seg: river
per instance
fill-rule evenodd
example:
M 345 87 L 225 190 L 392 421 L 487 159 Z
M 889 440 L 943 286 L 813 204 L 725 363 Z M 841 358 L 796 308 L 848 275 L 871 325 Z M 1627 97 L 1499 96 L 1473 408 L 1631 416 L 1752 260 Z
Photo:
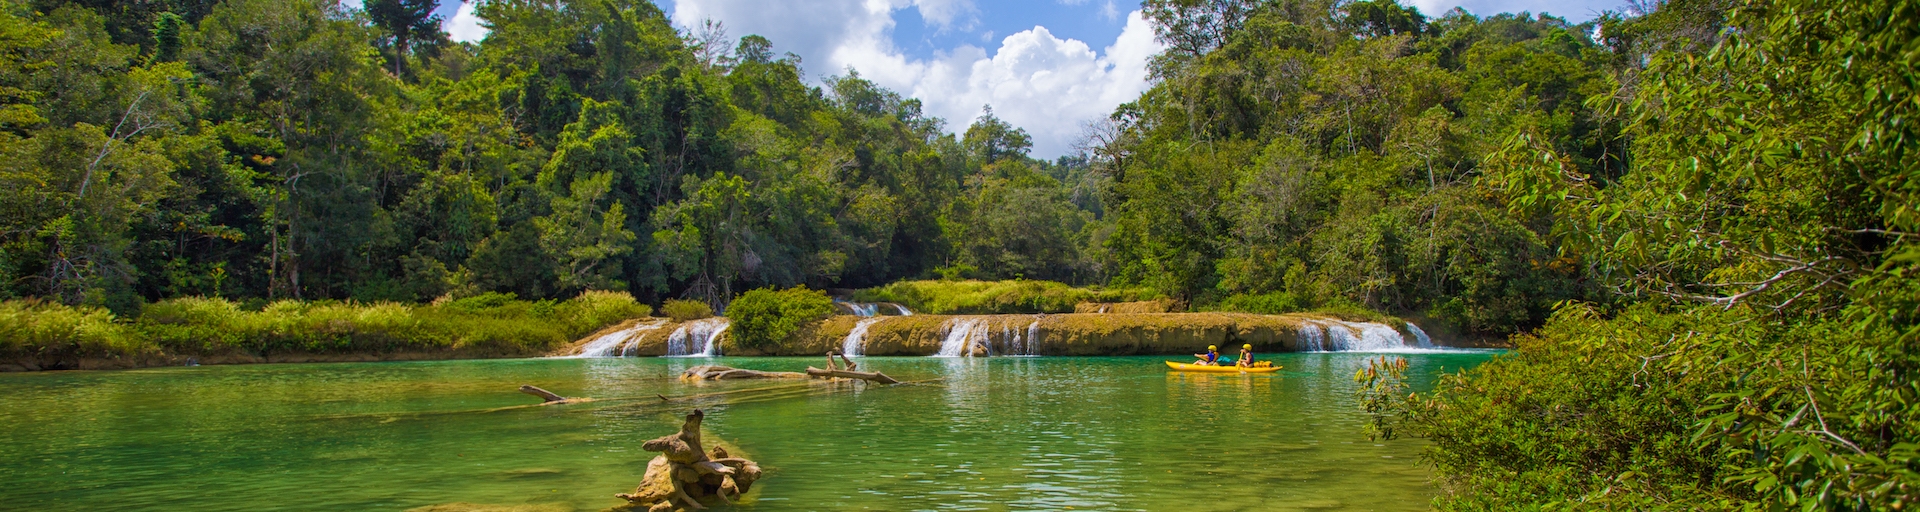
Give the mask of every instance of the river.
M 1369 353 L 1274 354 L 1286 371 L 1256 376 L 1171 373 L 1154 357 L 863 358 L 862 365 L 913 383 L 889 387 L 780 381 L 679 382 L 674 376 L 705 358 L 609 358 L 254 365 L 1 375 L 0 501 L 6 508 L 38 510 L 399 510 L 446 503 L 526 505 L 525 511 L 600 510 L 623 503 L 611 495 L 632 490 L 652 454 L 640 450 L 640 441 L 673 432 L 687 409 L 705 407 L 709 438 L 725 439 L 770 470 L 742 510 L 1421 510 L 1436 490 L 1415 463 L 1420 441 L 1370 442 L 1362 436 L 1350 378 Z M 1417 387 L 1438 374 L 1486 361 L 1488 352 L 1403 353 Z M 789 371 L 820 362 L 814 359 L 729 357 L 715 360 L 735 367 Z M 538 402 L 515 391 L 523 383 L 599 402 L 501 409 Z M 655 396 L 682 397 L 733 390 L 757 390 L 665 403 Z

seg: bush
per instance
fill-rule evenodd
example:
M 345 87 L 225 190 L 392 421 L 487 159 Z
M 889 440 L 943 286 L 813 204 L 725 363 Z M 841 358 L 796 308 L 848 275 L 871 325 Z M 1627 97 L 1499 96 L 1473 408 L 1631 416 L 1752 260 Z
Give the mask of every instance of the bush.
M 130 331 L 105 309 L 88 306 L 69 306 L 32 299 L 0 301 L 0 353 L 12 356 L 54 358 L 131 356 L 157 352 L 157 348 Z
M 0 302 L 0 354 L 41 359 L 128 356 L 163 352 L 200 355 L 240 352 L 263 356 L 279 353 L 371 353 L 470 349 L 499 354 L 538 354 L 625 319 L 649 315 L 651 310 L 626 293 L 590 291 L 568 301 L 519 301 L 511 294 L 488 294 L 424 306 L 387 302 L 371 303 L 282 300 L 262 304 L 254 311 L 222 298 L 182 297 L 143 305 L 137 322 L 120 322 L 108 310 L 92 307 L 74 307 L 30 299 Z
M 711 317 L 713 313 L 712 307 L 702 301 L 670 299 L 664 302 L 661 308 L 662 313 L 676 322 L 683 322 Z
M 1073 287 L 1060 282 L 1033 280 L 969 281 L 899 281 L 879 288 L 860 290 L 854 294 L 855 300 L 870 302 L 894 302 L 902 304 L 917 312 L 933 314 L 1002 314 L 1073 313 L 1076 305 L 1085 302 L 1131 302 L 1161 299 L 1165 296 L 1149 288 L 1104 289 L 1096 287 Z
M 1586 508 L 1627 510 L 1776 509 L 1891 510 L 1911 501 L 1919 486 L 1920 402 L 1910 373 L 1920 361 L 1899 331 L 1864 323 L 1808 318 L 1775 321 L 1714 307 L 1667 313 L 1643 304 L 1609 319 L 1584 306 L 1566 307 L 1533 335 L 1515 336 L 1519 349 L 1460 374 L 1444 376 L 1430 393 L 1404 400 L 1404 388 L 1388 387 L 1367 402 L 1395 404 L 1384 409 L 1397 430 L 1432 441 L 1423 459 L 1445 478 L 1449 492 L 1435 501 L 1441 510 L 1531 509 L 1546 504 L 1579 504 Z
M 1219 311 L 1264 314 L 1280 314 L 1296 312 L 1304 310 L 1303 303 L 1295 295 L 1285 292 L 1272 292 L 1263 294 L 1234 294 L 1205 309 L 1212 311 Z
M 832 301 L 824 292 L 808 289 L 803 286 L 778 291 L 768 288 L 752 290 L 741 295 L 732 302 L 727 313 L 734 339 L 743 348 L 754 348 L 775 346 L 785 341 L 806 325 L 830 316 L 833 310 Z

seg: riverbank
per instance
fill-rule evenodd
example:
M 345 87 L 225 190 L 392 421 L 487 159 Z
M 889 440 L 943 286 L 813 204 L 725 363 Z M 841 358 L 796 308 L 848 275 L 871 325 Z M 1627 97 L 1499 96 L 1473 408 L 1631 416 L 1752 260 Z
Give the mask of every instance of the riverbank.
M 601 330 L 556 350 L 552 355 L 653 356 L 701 354 L 710 343 L 714 354 L 746 356 L 818 356 L 830 351 L 849 351 L 858 355 L 887 356 L 978 355 L 1107 356 L 1134 355 L 1186 355 L 1214 344 L 1230 355 L 1247 343 L 1258 353 L 1297 352 L 1355 348 L 1359 345 L 1426 346 L 1474 348 L 1504 347 L 1498 340 L 1433 335 L 1414 322 L 1391 324 L 1376 316 L 1356 316 L 1333 313 L 1304 313 L 1277 315 L 1207 312 L 1203 313 L 1091 313 L 996 315 L 833 316 L 809 325 L 784 342 L 768 347 L 742 347 L 730 334 L 722 317 L 680 324 L 659 319 L 633 320 Z
M 83 369 L 118 369 L 176 365 L 536 357 L 601 328 L 652 312 L 624 292 L 588 292 L 566 301 L 523 301 L 503 293 L 425 304 L 278 301 L 251 308 L 219 298 L 179 298 L 147 304 L 136 317 L 123 318 L 99 308 L 75 307 L 30 300 L 0 301 L 0 371 Z

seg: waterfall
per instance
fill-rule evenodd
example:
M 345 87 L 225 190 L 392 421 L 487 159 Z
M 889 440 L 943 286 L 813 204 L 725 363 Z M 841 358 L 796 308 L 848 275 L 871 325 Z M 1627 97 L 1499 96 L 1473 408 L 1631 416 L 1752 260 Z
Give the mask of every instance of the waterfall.
M 1407 322 L 1406 327 L 1416 338 L 1419 348 L 1435 348 L 1429 335 L 1422 330 L 1419 326 L 1411 322 Z
M 632 342 L 637 342 L 640 336 L 646 332 L 657 329 L 663 326 L 664 322 L 655 321 L 646 323 L 638 323 L 630 327 L 601 336 L 581 346 L 576 354 L 564 357 L 577 358 L 606 357 L 621 357 L 625 355 L 625 348 Z
M 1027 326 L 1024 341 L 1016 340 L 1018 347 L 1008 350 L 1015 355 L 1032 356 L 1039 356 L 1039 320 L 1035 319 Z
M 974 338 L 978 334 L 983 334 L 988 327 L 983 319 L 953 319 L 948 322 L 947 333 L 938 352 L 934 357 L 954 357 L 971 356 L 973 352 Z
M 718 343 L 720 336 L 730 327 L 730 322 L 723 316 L 685 322 L 668 337 L 668 357 L 715 357 L 720 355 Z M 694 352 L 694 343 L 701 343 L 698 352 Z
M 1385 325 L 1370 322 L 1360 323 L 1336 321 L 1327 321 L 1326 349 L 1332 351 L 1358 351 L 1367 352 L 1402 349 L 1407 348 L 1405 341 L 1399 332 Z
M 1325 351 L 1326 330 L 1316 322 L 1303 322 L 1298 333 L 1300 350 L 1311 352 Z
M 865 318 L 858 321 L 843 342 L 842 354 L 849 356 L 862 356 L 864 351 L 864 338 L 870 327 L 884 318 Z
M 946 330 L 941 347 L 935 357 L 962 357 L 976 354 L 1014 356 L 1040 356 L 1040 329 L 1038 316 L 1023 325 L 1017 322 L 1022 317 L 1010 316 L 991 316 L 973 318 L 956 318 L 948 321 L 944 326 Z
M 1300 351 L 1309 352 L 1391 352 L 1434 348 L 1430 338 L 1416 326 L 1407 322 L 1408 331 L 1415 335 L 1417 345 L 1410 345 L 1400 332 L 1386 325 L 1370 322 L 1349 322 L 1334 320 L 1310 320 L 1302 323 L 1298 333 Z
M 867 318 L 895 314 L 899 316 L 910 316 L 914 313 L 901 304 L 888 302 L 875 302 L 871 303 L 861 302 L 854 302 L 835 299 L 834 304 L 843 308 L 846 313 L 863 318 Z M 890 308 L 888 313 L 883 313 L 881 308 Z

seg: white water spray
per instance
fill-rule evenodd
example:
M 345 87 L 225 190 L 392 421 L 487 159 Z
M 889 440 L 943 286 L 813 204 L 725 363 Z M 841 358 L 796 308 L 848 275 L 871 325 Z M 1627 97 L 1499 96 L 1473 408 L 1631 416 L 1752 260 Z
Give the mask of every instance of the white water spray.
M 718 343 L 719 338 L 730 326 L 730 321 L 722 316 L 691 321 L 681 325 L 668 337 L 668 357 L 715 357 L 720 355 Z M 698 352 L 693 351 L 695 342 L 700 344 Z
M 648 331 L 658 329 L 665 324 L 660 321 L 645 323 L 639 323 L 627 328 L 601 336 L 581 346 L 577 353 L 566 357 L 571 358 L 619 357 L 625 356 L 626 348 L 636 341 Z
M 863 356 L 864 352 L 864 338 L 871 326 L 885 318 L 876 318 L 860 319 L 844 340 L 841 353 L 851 357 Z
M 938 352 L 934 357 L 954 357 L 971 356 L 973 352 L 974 338 L 987 328 L 985 321 L 980 319 L 955 319 L 949 321 L 947 333 Z
M 1386 352 L 1433 348 L 1430 338 L 1416 326 L 1407 323 L 1408 330 L 1416 336 L 1418 345 L 1410 346 L 1400 332 L 1383 324 L 1368 322 L 1347 322 L 1335 320 L 1315 320 L 1302 323 L 1298 333 L 1300 350 L 1310 352 Z
M 1300 341 L 1299 346 L 1302 351 L 1314 352 L 1325 351 L 1326 330 L 1320 324 L 1313 322 L 1303 322 L 1300 327 L 1298 334 Z
M 1419 348 L 1434 348 L 1434 345 L 1429 335 L 1422 330 L 1419 326 L 1411 322 L 1407 322 L 1406 327 L 1416 338 Z

